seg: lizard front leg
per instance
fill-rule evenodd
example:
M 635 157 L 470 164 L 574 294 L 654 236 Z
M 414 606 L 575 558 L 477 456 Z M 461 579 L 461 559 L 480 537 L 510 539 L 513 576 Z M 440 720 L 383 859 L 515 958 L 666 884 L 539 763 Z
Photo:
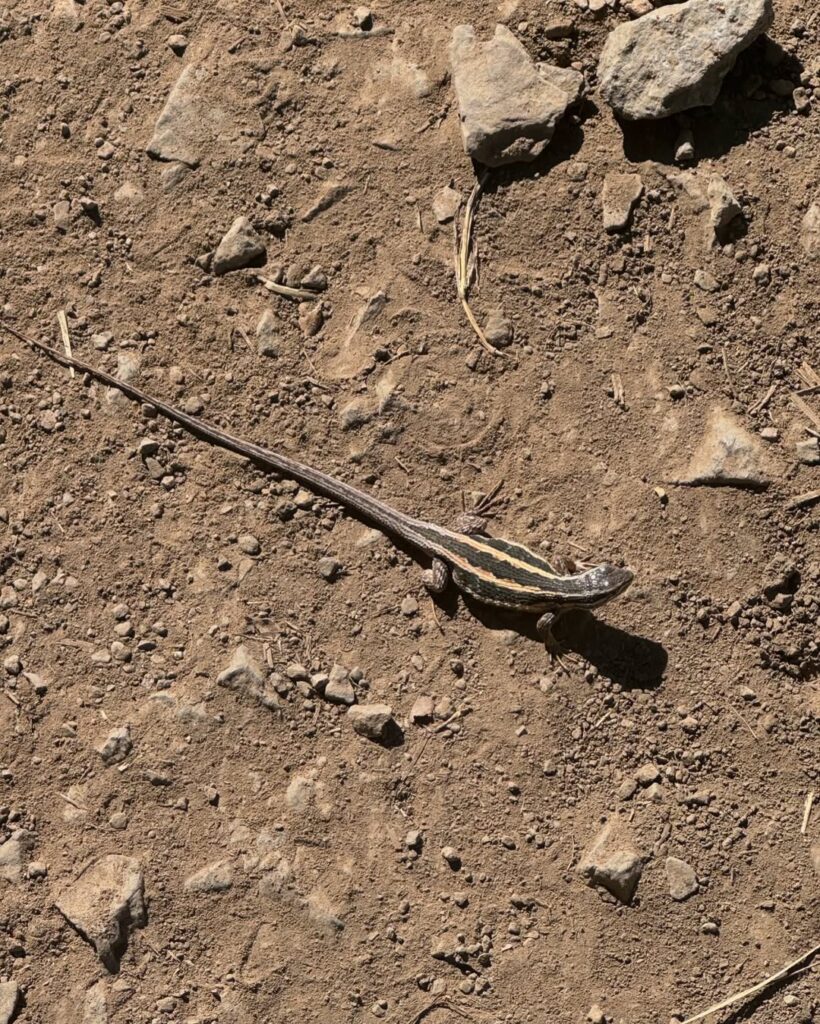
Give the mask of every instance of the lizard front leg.
M 547 611 L 538 618 L 536 625 L 536 630 L 546 646 L 550 659 L 558 662 L 561 667 L 567 670 L 567 662 L 573 662 L 577 663 L 580 659 L 575 655 L 568 653 L 565 649 L 554 637 L 552 629 L 560 614 L 560 611 Z
M 442 594 L 448 585 L 450 580 L 450 569 L 446 562 L 438 558 L 434 557 L 430 568 L 422 573 L 422 582 L 426 589 L 432 594 Z

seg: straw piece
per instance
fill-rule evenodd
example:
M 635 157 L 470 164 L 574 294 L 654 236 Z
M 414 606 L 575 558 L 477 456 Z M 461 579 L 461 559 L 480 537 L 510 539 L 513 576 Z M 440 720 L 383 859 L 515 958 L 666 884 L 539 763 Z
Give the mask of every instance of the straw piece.
M 66 314 L 64 310 L 59 310 L 57 314 L 57 318 L 66 354 L 70 359 L 73 357 Z M 69 374 L 71 378 L 75 378 L 75 371 L 73 367 L 69 367 Z

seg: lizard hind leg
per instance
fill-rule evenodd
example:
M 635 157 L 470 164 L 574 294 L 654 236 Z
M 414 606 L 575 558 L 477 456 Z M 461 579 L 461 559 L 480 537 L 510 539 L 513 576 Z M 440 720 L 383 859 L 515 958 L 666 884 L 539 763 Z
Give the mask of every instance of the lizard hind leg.
M 442 594 L 447 587 L 450 579 L 450 569 L 446 562 L 438 558 L 433 558 L 430 569 L 425 570 L 422 574 L 422 582 L 426 589 L 432 594 Z

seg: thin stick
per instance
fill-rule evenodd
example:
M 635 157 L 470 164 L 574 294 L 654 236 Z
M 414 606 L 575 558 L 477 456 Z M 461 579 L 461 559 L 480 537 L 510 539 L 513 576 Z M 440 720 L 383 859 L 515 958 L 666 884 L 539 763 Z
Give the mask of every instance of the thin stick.
M 317 300 L 320 295 L 316 292 L 301 288 L 294 288 L 284 285 L 279 284 L 267 278 L 257 275 L 257 281 L 270 291 L 283 296 L 300 300 Z
M 72 359 L 72 352 L 67 320 L 65 311 L 59 310 L 57 314 L 57 318 L 63 342 L 65 352 L 68 357 Z M 75 371 L 73 367 L 69 367 L 69 374 L 71 378 L 75 378 Z
M 748 989 L 732 995 L 694 1016 L 688 1018 L 681 1024 L 693 1024 L 709 1015 L 713 1014 L 747 998 L 763 990 L 773 983 L 786 977 L 796 968 L 812 958 L 820 951 L 820 944 L 818 944 L 776 973 Z
M 751 415 L 763 410 L 766 407 L 773 396 L 778 386 L 778 382 L 774 382 L 769 388 L 765 395 L 761 399 L 748 409 L 748 413 Z
M 806 798 L 800 833 L 804 835 L 806 834 L 810 818 L 815 795 L 815 791 L 810 791 Z
M 488 176 L 488 172 L 484 171 L 475 184 L 466 203 L 463 225 L 459 244 L 457 228 L 455 234 L 456 247 L 455 258 L 455 270 L 458 295 L 468 320 L 484 349 L 496 358 L 504 354 L 489 342 L 471 310 L 468 300 L 469 287 L 471 283 L 475 266 L 474 254 L 472 246 L 472 233 L 475 211 L 480 195 Z
M 737 393 L 733 383 L 729 367 L 725 346 L 724 346 L 721 353 L 723 365 L 728 384 L 733 398 L 737 397 Z
M 786 507 L 788 510 L 811 506 L 820 500 L 820 490 L 813 490 L 796 496 L 787 503 Z

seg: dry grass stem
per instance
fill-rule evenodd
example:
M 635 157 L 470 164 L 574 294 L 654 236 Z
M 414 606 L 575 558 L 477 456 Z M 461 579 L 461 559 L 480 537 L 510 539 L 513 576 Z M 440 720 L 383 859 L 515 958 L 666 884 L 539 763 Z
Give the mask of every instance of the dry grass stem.
M 60 310 L 57 314 L 57 318 L 63 342 L 64 349 L 68 358 L 73 358 L 66 314 L 64 310 Z M 75 378 L 75 371 L 73 367 L 69 367 L 69 374 L 71 378 Z
M 796 393 L 791 393 L 790 398 L 793 403 L 803 415 L 807 417 L 820 430 L 820 414 L 816 413 L 808 403 Z
M 815 795 L 815 791 L 810 791 L 806 798 L 801 828 L 801 834 L 805 835 L 807 831 L 811 815 Z
M 753 986 L 743 991 L 732 995 L 694 1016 L 688 1018 L 681 1024 L 695 1024 L 695 1022 L 748 998 L 763 990 L 770 985 L 788 976 L 796 969 L 815 956 L 820 950 L 820 945 L 816 945 L 782 969 Z
M 485 170 L 476 182 L 465 205 L 464 219 L 459 239 L 458 227 L 454 225 L 455 233 L 455 271 L 458 295 L 463 307 L 465 314 L 481 345 L 494 358 L 504 354 L 489 342 L 473 313 L 468 301 L 469 289 L 474 277 L 476 269 L 475 249 L 472 244 L 472 233 L 476 207 L 488 175 Z

